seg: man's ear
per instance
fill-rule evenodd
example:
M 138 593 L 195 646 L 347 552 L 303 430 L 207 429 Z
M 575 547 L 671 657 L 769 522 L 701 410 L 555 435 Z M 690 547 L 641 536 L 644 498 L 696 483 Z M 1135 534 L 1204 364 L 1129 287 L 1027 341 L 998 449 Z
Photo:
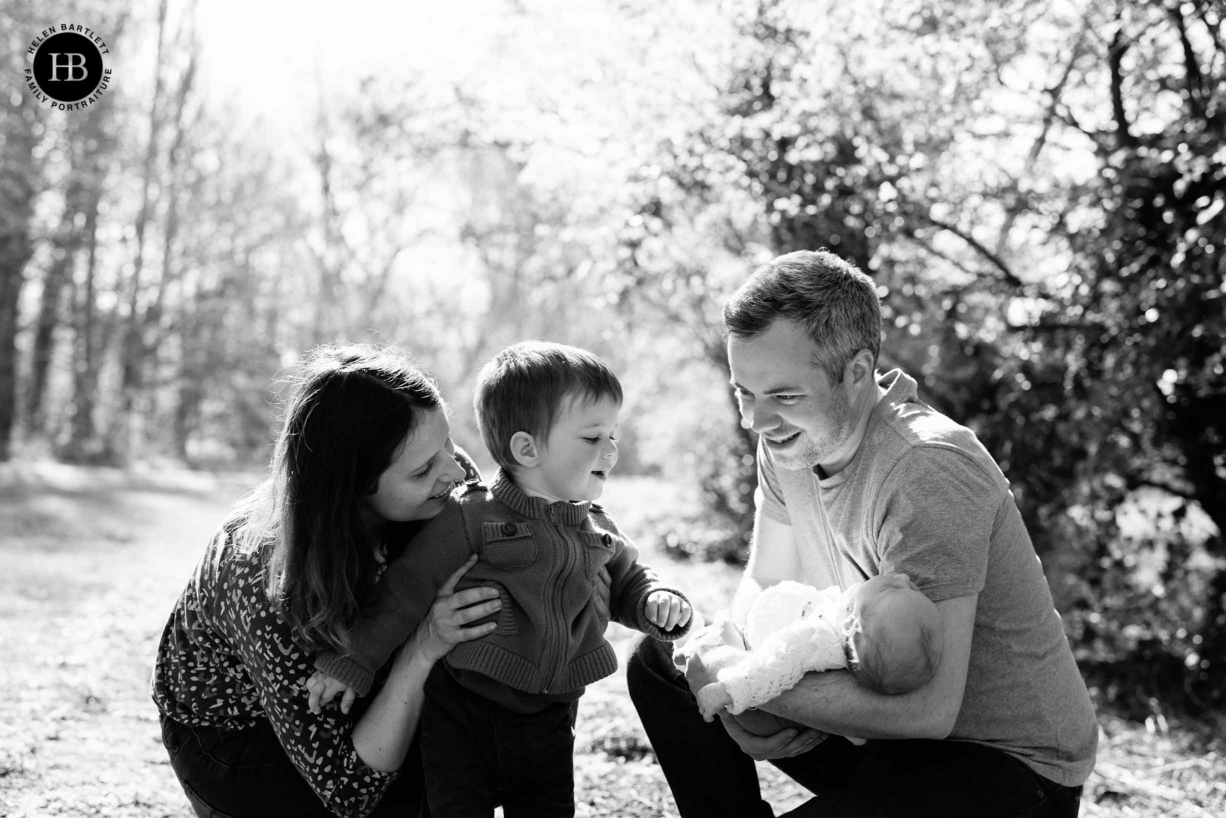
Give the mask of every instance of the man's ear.
M 534 437 L 525 431 L 518 431 L 511 437 L 509 449 L 513 457 L 520 466 L 531 468 L 537 465 L 540 455 L 540 449 Z
M 860 349 L 846 365 L 844 375 L 844 383 L 850 391 L 857 392 L 876 385 L 876 370 L 871 352 L 867 349 Z

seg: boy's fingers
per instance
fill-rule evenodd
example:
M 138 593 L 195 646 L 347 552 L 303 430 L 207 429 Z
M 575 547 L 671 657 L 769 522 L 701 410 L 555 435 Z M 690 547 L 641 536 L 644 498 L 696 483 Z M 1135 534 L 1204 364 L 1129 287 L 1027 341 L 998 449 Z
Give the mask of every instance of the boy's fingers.
M 320 712 L 319 693 L 316 689 L 312 689 L 309 694 L 308 703 L 308 708 L 313 714 L 317 714 Z
M 349 689 L 344 694 L 340 705 L 342 713 L 348 714 L 355 700 L 356 696 L 354 689 Z

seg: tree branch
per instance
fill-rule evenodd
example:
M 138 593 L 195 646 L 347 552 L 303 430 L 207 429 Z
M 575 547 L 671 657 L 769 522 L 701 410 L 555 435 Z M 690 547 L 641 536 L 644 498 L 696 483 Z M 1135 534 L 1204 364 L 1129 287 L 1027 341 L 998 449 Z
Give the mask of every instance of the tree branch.
M 1122 24 L 1114 33 L 1108 52 L 1108 58 L 1111 81 L 1111 97 L 1117 136 L 1120 147 L 1137 147 L 1138 141 L 1131 132 L 1124 105 L 1122 88 L 1123 82 L 1122 58 L 1132 44 L 1124 41 Z
M 1021 289 L 1025 285 L 1002 259 L 996 254 L 970 235 L 953 225 L 937 219 L 925 212 L 917 213 L 920 219 L 930 225 L 949 232 L 963 240 L 1000 272 L 1005 282 L 1017 289 Z
M 1187 32 L 1186 23 L 1180 3 L 1175 3 L 1168 10 L 1175 22 L 1179 35 L 1186 67 L 1185 82 L 1191 112 L 1198 117 L 1203 117 L 1205 112 L 1203 76 Z

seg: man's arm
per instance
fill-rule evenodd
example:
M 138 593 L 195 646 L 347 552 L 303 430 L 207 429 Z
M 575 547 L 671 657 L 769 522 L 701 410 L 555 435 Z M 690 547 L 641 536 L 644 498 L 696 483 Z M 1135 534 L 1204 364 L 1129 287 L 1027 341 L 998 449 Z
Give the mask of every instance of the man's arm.
M 795 546 L 792 526 L 764 515 L 760 487 L 755 494 L 755 510 L 754 533 L 748 563 L 732 602 L 731 613 L 733 621 L 743 625 L 751 603 L 762 590 L 785 580 L 795 580 L 800 574 L 799 556 Z
M 944 639 L 942 655 L 933 678 L 925 685 L 912 692 L 898 695 L 881 695 L 863 686 L 848 672 L 836 671 L 808 674 L 791 688 L 759 709 L 832 733 L 868 738 L 946 738 L 952 730 L 959 714 L 966 683 L 977 600 L 977 594 L 942 601 L 935 604 L 941 616 Z

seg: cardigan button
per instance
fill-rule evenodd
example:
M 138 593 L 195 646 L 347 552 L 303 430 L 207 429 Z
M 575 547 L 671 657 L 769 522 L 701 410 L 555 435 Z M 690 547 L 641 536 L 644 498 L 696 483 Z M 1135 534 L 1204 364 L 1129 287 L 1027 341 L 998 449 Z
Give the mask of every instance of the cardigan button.
M 502 527 L 502 533 L 506 536 L 512 536 L 517 533 L 517 526 L 511 522 L 505 522 Z
M 604 533 L 601 538 L 602 542 L 606 545 L 610 545 L 612 541 L 611 535 L 607 533 Z

